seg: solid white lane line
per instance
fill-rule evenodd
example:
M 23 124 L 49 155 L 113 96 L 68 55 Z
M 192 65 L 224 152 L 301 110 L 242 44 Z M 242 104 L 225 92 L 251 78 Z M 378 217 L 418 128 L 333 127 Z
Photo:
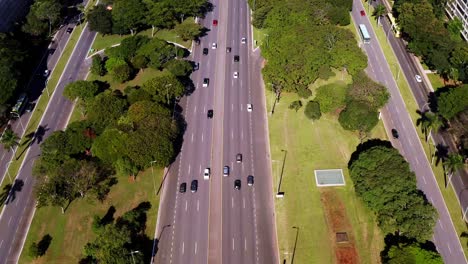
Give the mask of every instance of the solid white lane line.
M 241 103 L 240 108 L 242 112 L 243 110 L 243 105 Z
M 189 164 L 188 170 L 188 174 L 190 174 L 191 169 L 191 165 Z
M 182 254 L 184 254 L 184 250 L 185 246 L 183 241 L 182 246 Z
M 234 206 L 234 202 L 233 197 L 231 197 L 232 205 L 232 209 Z
M 231 139 L 234 139 L 233 131 L 231 131 Z
M 241 130 L 241 139 L 243 140 L 244 137 L 243 130 Z
M 204 135 L 202 133 L 201 138 L 202 143 L 204 140 Z
M 193 132 L 191 135 L 191 142 L 193 142 L 194 136 Z
M 197 211 L 199 211 L 199 200 L 197 200 Z
M 422 179 L 423 177 L 424 184 L 427 184 L 425 177 L 423 175 Z
M 232 239 L 232 249 L 234 252 L 235 248 L 234 241 L 234 236 Z
M 204 106 L 203 111 L 204 114 L 206 111 L 206 106 Z
M 247 241 L 245 237 L 244 240 L 244 250 L 247 251 Z
M 185 210 L 186 212 L 188 208 L 188 201 L 186 199 Z
M 245 210 L 245 198 L 243 198 L 243 207 Z
M 198 112 L 197 111 L 197 106 L 195 106 L 194 109 L 194 113 Z
M 196 255 L 197 253 L 197 242 L 195 242 L 195 248 L 194 251 Z
M 233 112 L 234 108 L 233 104 L 231 104 L 231 112 Z

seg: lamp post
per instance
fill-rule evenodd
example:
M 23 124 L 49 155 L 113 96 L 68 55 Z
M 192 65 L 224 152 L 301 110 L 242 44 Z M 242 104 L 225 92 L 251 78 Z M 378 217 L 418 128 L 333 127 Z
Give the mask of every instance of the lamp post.
M 11 112 L 12 115 L 16 115 L 16 116 L 19 121 L 23 131 L 24 134 L 25 130 L 20 118 L 20 115 L 16 112 Z
M 135 251 L 130 251 L 130 252 L 132 259 L 133 264 L 135 264 L 135 260 L 134 259 L 133 254 L 138 253 L 139 253 L 141 252 L 137 250 Z
M 296 229 L 296 235 L 293 251 L 291 262 L 291 264 L 295 263 L 294 262 L 294 260 L 297 244 L 299 231 L 299 227 L 294 226 L 291 228 Z

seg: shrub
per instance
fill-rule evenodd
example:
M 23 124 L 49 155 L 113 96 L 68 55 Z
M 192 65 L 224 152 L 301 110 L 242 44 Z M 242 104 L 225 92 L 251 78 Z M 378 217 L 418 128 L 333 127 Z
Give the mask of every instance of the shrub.
M 294 101 L 289 105 L 289 109 L 292 109 L 296 111 L 297 112 L 303 105 L 301 101 L 299 100 L 295 101 Z
M 310 118 L 308 119 L 316 120 L 320 119 L 321 115 L 320 106 L 318 102 L 316 101 L 309 101 L 306 106 L 305 109 L 304 114 L 305 112 L 306 117 Z
M 317 93 L 315 99 L 317 101 L 320 103 L 320 110 L 325 113 L 328 113 L 333 111 L 346 105 L 346 96 L 347 86 L 343 83 L 334 83 L 328 85 L 322 86 L 317 89 Z

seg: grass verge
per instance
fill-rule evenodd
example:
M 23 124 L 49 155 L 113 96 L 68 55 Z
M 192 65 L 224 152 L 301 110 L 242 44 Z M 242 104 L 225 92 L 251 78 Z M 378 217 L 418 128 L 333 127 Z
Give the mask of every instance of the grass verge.
M 436 90 L 445 86 L 443 79 L 438 74 L 430 73 L 431 74 L 427 74 L 427 76 L 429 79 L 434 90 Z
M 255 27 L 251 27 L 253 28 L 254 48 L 259 47 L 263 44 L 263 41 L 267 40 L 267 37 L 268 35 L 265 29 L 259 29 Z
M 130 35 L 103 35 L 98 33 L 94 42 L 91 49 L 95 52 L 112 46 L 112 45 L 119 44 L 123 39 L 132 36 Z M 154 37 L 155 37 L 172 42 L 177 43 L 189 49 L 191 45 L 191 41 L 184 41 L 172 30 L 163 29 L 155 31 Z M 137 35 L 141 35 L 151 37 L 152 29 L 148 29 L 137 33 Z
M 383 237 L 375 222 L 374 216 L 355 195 L 354 188 L 347 171 L 347 163 L 351 154 L 359 143 L 358 134 L 343 130 L 337 120 L 337 116 L 329 114 L 323 114 L 320 120 L 312 122 L 303 115 L 304 107 L 297 112 L 288 109 L 289 104 L 299 98 L 294 94 L 282 93 L 280 103 L 276 105 L 275 114 L 269 117 L 269 128 L 274 186 L 278 185 L 284 154 L 281 149 L 287 150 L 287 156 L 284 167 L 281 189 L 285 194 L 284 198 L 275 201 L 280 257 L 280 261 L 285 260 L 290 264 L 292 256 L 296 233 L 292 226 L 300 227 L 300 233 L 294 258 L 296 263 L 336 263 L 334 238 L 330 234 L 321 199 L 321 192 L 325 189 L 316 187 L 314 176 L 314 169 L 342 168 L 345 175 L 346 186 L 341 187 L 325 188 L 337 193 L 344 205 L 351 227 L 350 233 L 359 256 L 359 263 L 380 263 L 380 252 L 383 248 Z M 338 74 L 327 82 L 319 81 L 311 86 L 313 90 L 322 85 L 333 82 L 349 82 L 350 76 Z M 372 137 L 385 138 L 386 136 L 381 121 L 371 134 Z M 267 102 L 271 104 L 274 94 L 266 90 Z
M 12 177 L 14 179 L 19 170 L 33 136 L 39 125 L 41 119 L 49 102 L 67 63 L 80 36 L 84 26 L 77 26 L 73 31 L 67 44 L 49 79 L 47 85 L 42 94 L 37 102 L 34 110 L 28 124 L 25 128 L 24 136 L 21 139 L 14 158 L 8 168 L 8 172 Z M 0 190 L 4 190 L 7 184 L 11 184 L 7 176 L 3 181 Z M 1 205 L 3 208 L 3 203 Z
M 154 177 L 150 169 L 139 173 L 135 182 L 128 177 L 120 176 L 116 185 L 112 186 L 111 190 L 106 200 L 102 203 L 84 198 L 73 201 L 70 206 L 63 215 L 59 207 L 46 207 L 37 209 L 28 234 L 23 251 L 19 259 L 19 263 L 33 263 L 37 264 L 48 263 L 77 263 L 82 258 L 83 248 L 86 243 L 92 241 L 95 236 L 91 228 L 92 221 L 94 215 L 104 216 L 110 206 L 114 206 L 116 210 L 114 217 L 115 218 L 132 209 L 142 202 L 147 201 L 151 202 L 151 209 L 147 211 L 146 230 L 147 236 L 152 239 L 154 235 L 159 204 L 159 196 L 154 195 L 159 187 L 163 175 L 163 169 L 154 168 Z M 38 242 L 46 233 L 52 237 L 52 241 L 45 255 L 37 259 L 32 259 L 28 254 L 28 250 L 32 242 Z
M 419 108 L 415 100 L 412 92 L 391 47 L 386 40 L 382 27 L 377 26 L 376 19 L 370 19 L 373 28 L 387 61 L 391 68 L 392 74 L 395 79 L 408 112 L 414 125 L 419 117 L 419 116 L 416 112 Z M 431 164 L 432 169 L 450 215 L 456 231 L 461 243 L 465 255 L 468 255 L 468 237 L 462 237 L 462 233 L 468 232 L 468 228 L 461 215 L 458 199 L 452 188 L 445 188 L 445 179 L 441 163 L 437 165 Z M 429 162 L 431 162 L 435 147 L 425 142 L 424 136 L 420 129 L 416 128 L 419 137 Z M 429 73 L 430 82 L 434 84 L 431 75 Z M 436 80 L 434 89 L 438 88 L 438 83 Z

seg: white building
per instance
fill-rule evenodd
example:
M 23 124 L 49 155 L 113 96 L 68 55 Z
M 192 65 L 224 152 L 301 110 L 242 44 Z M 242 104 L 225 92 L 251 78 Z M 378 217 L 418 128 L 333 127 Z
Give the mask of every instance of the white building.
M 468 0 L 448 0 L 446 10 L 450 18 L 458 17 L 462 22 L 463 26 L 462 32 L 461 33 L 465 40 L 468 40 Z

